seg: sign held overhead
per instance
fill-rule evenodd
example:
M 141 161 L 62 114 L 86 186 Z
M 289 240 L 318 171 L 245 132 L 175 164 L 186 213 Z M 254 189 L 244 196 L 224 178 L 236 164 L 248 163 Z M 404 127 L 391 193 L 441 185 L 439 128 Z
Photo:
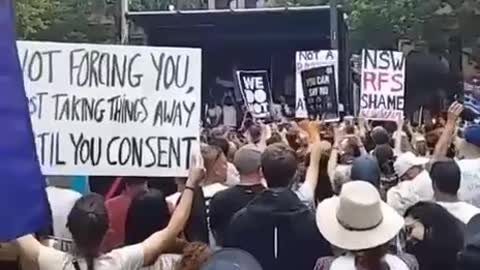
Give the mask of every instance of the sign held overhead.
M 394 51 L 370 50 L 364 50 L 362 54 L 361 98 L 360 101 L 360 115 L 368 119 L 375 120 L 397 121 L 398 119 L 403 118 L 405 83 L 405 58 L 403 53 Z
M 35 135 L 38 154 L 43 173 L 47 175 L 117 175 L 156 176 L 186 176 L 192 151 L 198 147 L 200 121 L 201 53 L 200 49 L 56 43 L 18 41 L 20 61 L 22 65 L 31 118 Z

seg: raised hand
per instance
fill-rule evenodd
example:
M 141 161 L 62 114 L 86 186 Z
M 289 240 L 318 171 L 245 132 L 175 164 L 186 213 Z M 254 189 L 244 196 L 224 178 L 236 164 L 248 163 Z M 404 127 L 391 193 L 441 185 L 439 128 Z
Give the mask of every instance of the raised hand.
M 447 122 L 449 124 L 456 124 L 456 123 L 462 112 L 464 108 L 462 104 L 456 101 L 449 107 L 448 111 Z
M 205 176 L 205 170 L 202 155 L 198 154 L 192 156 L 191 167 L 189 171 L 189 176 L 185 186 L 189 187 L 194 188 L 198 186 Z

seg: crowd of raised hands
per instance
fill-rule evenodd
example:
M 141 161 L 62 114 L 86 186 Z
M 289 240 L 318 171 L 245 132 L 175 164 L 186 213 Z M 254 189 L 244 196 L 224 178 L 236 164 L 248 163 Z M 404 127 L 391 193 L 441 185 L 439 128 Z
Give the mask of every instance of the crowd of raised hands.
M 461 122 L 462 104 L 455 102 L 450 107 L 445 118 L 440 117 L 413 123 L 404 119 L 381 122 L 346 116 L 340 121 L 313 120 L 287 121 L 266 123 L 247 114 L 239 130 L 224 126 L 201 129 L 201 150 L 192 161 L 188 178 L 179 192 L 179 198 L 170 208 L 171 216 L 149 236 L 114 250 L 103 250 L 102 243 L 109 229 L 109 215 L 101 196 L 88 194 L 77 201 L 68 217 L 67 227 L 71 232 L 75 250 L 63 252 L 47 246 L 31 234 L 16 240 L 25 258 L 39 269 L 89 269 L 137 269 L 141 268 L 181 270 L 198 269 L 203 265 L 216 265 L 212 261 L 221 246 L 245 250 L 254 256 L 246 260 L 257 261 L 248 268 L 224 268 L 231 269 L 249 270 L 290 267 L 289 261 L 301 260 L 300 270 L 348 269 L 333 266 L 352 262 L 357 269 L 377 270 L 386 269 L 455 270 L 457 265 L 457 253 L 464 254 L 472 244 L 472 236 L 464 236 L 464 231 L 480 231 L 470 224 L 480 212 L 480 150 L 478 128 Z M 180 250 L 179 263 L 161 267 L 162 256 L 174 249 Z M 200 219 L 210 233 L 205 237 L 190 236 L 193 221 Z M 243 258 L 243 253 L 234 253 L 229 260 L 229 265 L 241 265 L 235 258 Z M 444 231 L 451 231 L 447 241 L 441 240 Z M 205 243 L 187 243 L 201 238 Z M 295 222 L 285 220 L 286 216 L 295 217 Z M 254 216 L 255 222 L 243 222 Z M 241 197 L 241 203 L 230 193 Z M 387 264 L 390 268 L 376 267 Z M 145 224 L 151 221 L 145 216 Z M 224 209 L 231 211 L 227 216 Z

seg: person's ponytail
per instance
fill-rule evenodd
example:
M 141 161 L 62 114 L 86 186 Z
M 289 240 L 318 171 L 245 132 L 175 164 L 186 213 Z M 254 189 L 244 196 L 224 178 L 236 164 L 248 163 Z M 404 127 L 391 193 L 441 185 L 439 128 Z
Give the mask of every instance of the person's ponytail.
M 87 268 L 87 270 L 94 270 L 94 263 L 95 257 L 91 256 L 86 256 L 88 257 L 85 257 Z
M 95 260 L 101 252 L 101 244 L 108 229 L 109 223 L 108 214 L 105 207 L 103 197 L 97 194 L 92 193 L 84 196 L 77 201 L 71 211 L 68 217 L 67 226 L 72 234 L 72 236 L 76 249 L 75 253 L 86 261 L 87 269 L 85 270 L 94 270 L 94 262 Z
M 355 265 L 357 269 L 376 270 L 389 270 L 390 268 L 384 259 L 384 257 L 388 250 L 388 245 L 382 246 L 363 251 L 355 253 Z

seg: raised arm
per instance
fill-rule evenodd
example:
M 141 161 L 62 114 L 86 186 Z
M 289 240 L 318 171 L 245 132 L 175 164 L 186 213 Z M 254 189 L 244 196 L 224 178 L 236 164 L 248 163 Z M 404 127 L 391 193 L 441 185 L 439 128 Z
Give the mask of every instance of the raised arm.
M 457 121 L 461 114 L 463 110 L 463 106 L 460 102 L 455 102 L 449 107 L 447 121 L 445 125 L 444 130 L 441 135 L 435 147 L 431 162 L 434 162 L 446 156 L 453 136 L 454 136 Z
M 38 263 L 38 258 L 40 250 L 42 246 L 41 244 L 33 235 L 29 234 L 30 235 L 23 236 L 17 239 L 15 242 L 19 249 L 22 255 L 27 261 L 33 265 L 37 265 Z
M 318 183 L 318 179 L 320 167 L 320 161 L 322 153 L 330 148 L 330 144 L 325 141 L 321 141 L 323 142 L 316 142 L 316 143 L 312 145 L 310 156 L 310 162 L 306 172 L 306 176 L 305 180 L 304 185 L 307 185 L 309 189 L 314 191 L 315 190 Z
M 395 146 L 394 149 L 396 154 L 399 155 L 402 153 L 402 141 L 403 123 L 403 119 L 401 118 L 397 120 L 397 129 L 395 133 L 394 134 L 394 142 Z
M 340 127 L 336 126 L 334 126 L 334 142 L 330 156 L 328 163 L 328 172 L 329 178 L 333 181 L 337 165 L 338 159 L 339 148 L 344 136 L 342 131 Z
M 194 190 L 205 174 L 203 168 L 195 168 L 191 170 L 189 178 L 187 181 L 185 190 L 183 192 L 181 199 L 174 212 L 166 228 L 153 234 L 142 243 L 144 254 L 144 267 L 152 264 L 162 252 L 164 252 L 174 244 L 177 237 L 183 230 L 190 215 L 194 194 Z

